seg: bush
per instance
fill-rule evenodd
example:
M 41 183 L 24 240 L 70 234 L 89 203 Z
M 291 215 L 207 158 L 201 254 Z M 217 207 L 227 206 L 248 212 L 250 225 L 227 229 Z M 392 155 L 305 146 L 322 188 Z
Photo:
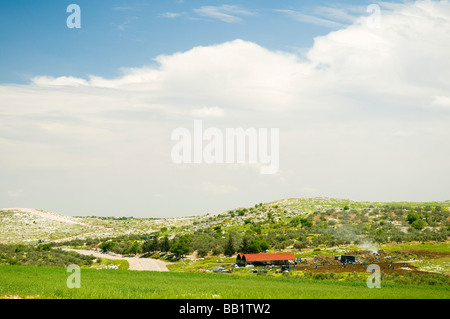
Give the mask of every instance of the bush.
M 104 252 L 111 251 L 116 245 L 116 243 L 112 241 L 105 241 L 107 242 L 103 242 L 100 246 L 101 250 Z
M 259 253 L 263 251 L 267 250 L 270 248 L 270 244 L 264 239 L 260 237 L 255 237 L 250 243 L 249 249 L 249 253 Z
M 134 242 L 134 243 L 125 249 L 124 250 L 122 253 L 123 255 L 128 254 L 135 255 L 141 252 L 142 251 L 140 246 L 138 242 Z
M 302 227 L 312 227 L 313 225 L 312 221 L 311 221 L 307 219 L 303 218 L 300 220 Z
M 389 275 L 382 273 L 381 277 L 382 281 L 392 282 L 402 284 L 422 285 L 445 286 L 450 286 L 450 277 L 442 274 L 416 274 L 408 272 L 403 276 L 401 276 L 396 273 Z
M 208 255 L 209 251 L 209 250 L 206 246 L 202 246 L 204 247 L 201 247 L 197 249 L 197 253 L 199 257 L 204 257 Z
M 294 243 L 294 248 L 299 250 L 305 248 L 309 247 L 308 246 L 308 245 L 307 241 L 298 241 Z
M 420 219 L 420 218 L 419 214 L 415 213 L 409 213 L 406 218 L 406 220 L 407 220 L 409 224 L 411 224 L 416 221 Z
M 65 267 L 70 264 L 85 265 L 91 265 L 95 258 L 92 256 L 87 256 L 79 254 L 75 252 L 68 251 L 64 251 L 60 249 L 47 248 L 51 246 L 36 247 L 19 245 L 0 245 L 0 263 L 6 263 L 12 265 L 50 266 Z M 41 248 L 45 247 L 45 250 Z
M 420 220 L 415 220 L 415 221 L 411 223 L 411 226 L 416 229 L 419 230 L 423 229 L 425 226 L 425 222 L 423 220 L 419 219 Z

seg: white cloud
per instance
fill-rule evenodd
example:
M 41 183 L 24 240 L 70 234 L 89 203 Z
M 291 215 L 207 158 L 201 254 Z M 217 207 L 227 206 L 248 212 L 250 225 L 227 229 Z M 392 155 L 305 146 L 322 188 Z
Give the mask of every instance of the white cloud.
M 69 76 L 63 76 L 55 78 L 50 76 L 39 76 L 31 79 L 31 81 L 35 84 L 39 86 L 86 86 L 89 84 L 86 80 Z
M 182 16 L 186 14 L 186 12 L 166 12 L 164 13 L 163 13 L 159 15 L 160 17 L 172 19 L 175 18 Z
M 139 18 L 135 16 L 131 16 L 133 17 L 128 17 L 121 23 L 117 25 L 117 29 L 121 31 L 125 31 L 132 22 L 136 20 L 139 20 Z
M 343 24 L 330 20 L 315 16 L 302 13 L 302 12 L 291 10 L 284 9 L 274 10 L 285 14 L 297 21 L 305 23 L 312 24 L 329 28 L 337 29 L 338 28 L 343 27 Z
M 405 4 L 398 7 L 397 11 L 383 11 L 380 28 L 369 28 L 365 17 L 360 18 L 352 25 L 344 29 L 333 32 L 325 36 L 316 38 L 314 45 L 307 55 L 313 66 L 326 66 L 326 70 L 317 72 L 317 81 L 311 85 L 317 87 L 320 81 L 323 90 L 341 91 L 376 96 L 381 99 L 394 96 L 402 98 L 404 104 L 413 105 L 425 108 L 429 101 L 429 96 L 434 95 L 438 92 L 443 93 L 450 83 L 450 60 L 445 58 L 450 52 L 450 46 L 442 43 L 450 43 L 450 35 L 447 31 L 450 25 L 450 5 L 446 3 L 424 2 L 420 1 L 416 4 Z
M 318 6 L 312 9 L 310 13 L 303 12 L 287 9 L 279 9 L 274 11 L 282 13 L 299 22 L 320 26 L 333 29 L 340 29 L 348 25 L 355 23 L 356 20 L 362 16 L 367 16 L 370 12 L 369 17 L 372 13 L 372 11 L 368 10 L 369 6 L 350 4 L 352 5 L 339 4 L 339 7 L 333 6 Z M 386 12 L 394 8 L 388 2 L 385 6 L 383 3 L 380 4 Z
M 297 57 L 291 54 L 270 51 L 254 43 L 241 40 L 237 40 L 217 45 L 197 47 L 185 52 L 181 52 L 171 55 L 161 55 L 155 59 L 158 64 L 156 68 L 146 67 L 123 70 L 124 74 L 116 79 L 108 79 L 91 75 L 87 80 L 69 77 L 37 77 L 33 79 L 33 83 L 39 86 L 87 86 L 87 91 L 96 88 L 113 89 L 136 94 L 140 93 L 145 96 L 148 104 L 159 104 L 164 97 L 164 106 L 197 108 L 199 104 L 208 105 L 214 105 L 218 101 L 223 102 L 228 108 L 249 109 L 269 109 L 275 111 L 280 111 L 293 105 L 292 97 L 297 89 L 297 83 L 298 75 L 306 70 L 308 66 L 297 63 Z
M 235 23 L 243 20 L 238 16 L 247 16 L 254 15 L 254 12 L 232 5 L 223 5 L 221 6 L 203 6 L 197 9 L 192 10 L 196 13 L 201 16 L 218 20 L 229 23 Z
M 342 6 L 339 7 L 341 8 L 328 7 L 320 6 L 314 9 L 314 13 L 315 13 L 323 17 L 327 17 L 329 20 L 334 21 L 340 21 L 348 23 L 353 23 L 359 17 L 351 13 L 355 10 L 354 9 L 353 7 L 347 8 L 342 8 Z

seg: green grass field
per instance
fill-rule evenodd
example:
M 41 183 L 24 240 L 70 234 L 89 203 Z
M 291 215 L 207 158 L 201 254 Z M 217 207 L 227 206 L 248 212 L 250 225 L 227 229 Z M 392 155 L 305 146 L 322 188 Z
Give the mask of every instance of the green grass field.
M 412 243 L 396 244 L 382 245 L 377 248 L 380 250 L 391 251 L 398 250 L 413 249 L 417 249 L 431 251 L 450 252 L 450 247 L 449 243 L 435 243 L 429 242 L 431 243 Z
M 284 277 L 278 278 L 259 276 L 237 276 L 230 274 L 163 272 L 144 272 L 120 270 L 81 269 L 81 288 L 69 289 L 66 284 L 69 275 L 64 268 L 24 266 L 0 266 L 0 298 L 17 296 L 23 298 L 54 299 L 58 298 L 109 299 L 139 299 L 143 298 L 174 299 L 209 299 L 214 298 L 237 299 L 302 299 L 337 298 L 341 299 L 386 298 L 392 299 L 417 298 L 450 299 L 450 286 L 419 286 L 382 283 L 382 287 L 378 289 L 369 289 L 364 282 L 348 282 L 293 279 Z

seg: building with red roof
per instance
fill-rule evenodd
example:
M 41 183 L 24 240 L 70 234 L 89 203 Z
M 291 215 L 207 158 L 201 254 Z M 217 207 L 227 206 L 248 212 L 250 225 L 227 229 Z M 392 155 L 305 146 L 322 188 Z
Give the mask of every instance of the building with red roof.
M 261 253 L 257 254 L 238 254 L 236 261 L 237 265 L 245 265 L 249 264 L 258 265 L 286 265 L 290 263 L 295 261 L 295 256 L 291 253 Z

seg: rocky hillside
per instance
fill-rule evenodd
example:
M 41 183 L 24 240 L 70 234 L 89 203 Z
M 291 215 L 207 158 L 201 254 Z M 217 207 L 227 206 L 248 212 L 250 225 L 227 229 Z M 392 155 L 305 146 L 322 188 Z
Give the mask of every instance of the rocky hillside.
M 258 203 L 251 207 L 243 207 L 212 215 L 208 214 L 183 218 L 166 218 L 100 217 L 70 217 L 33 209 L 0 209 L 0 243 L 19 243 L 34 244 L 40 240 L 45 242 L 75 239 L 112 237 L 131 234 L 150 234 L 155 233 L 172 238 L 184 234 L 205 231 L 212 231 L 225 237 L 229 233 L 244 233 L 265 236 L 270 235 L 280 237 L 289 234 L 295 238 L 283 242 L 279 247 L 289 246 L 298 242 L 298 237 L 292 233 L 303 228 L 313 229 L 316 236 L 308 236 L 310 241 L 316 237 L 329 237 L 334 234 L 345 233 L 382 240 L 393 240 L 411 232 L 426 233 L 448 230 L 450 224 L 449 209 L 450 201 L 422 203 L 410 202 L 383 203 L 375 202 L 364 202 L 320 197 L 318 198 L 299 198 L 285 199 L 269 203 Z M 323 238 L 320 243 L 327 241 Z

